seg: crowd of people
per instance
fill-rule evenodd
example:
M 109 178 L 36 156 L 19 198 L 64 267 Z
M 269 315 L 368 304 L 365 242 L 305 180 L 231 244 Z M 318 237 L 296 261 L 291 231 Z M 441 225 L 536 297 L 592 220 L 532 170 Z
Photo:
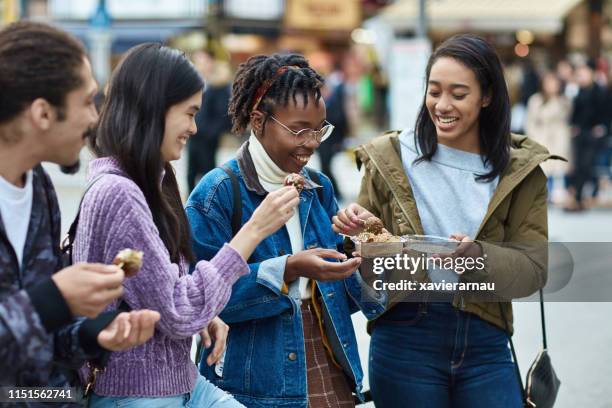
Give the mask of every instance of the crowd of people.
M 151 42 L 130 49 L 115 68 L 98 114 L 94 99 L 98 90 L 85 49 L 75 38 L 47 24 L 19 21 L 0 30 L 0 325 L 1 385 L 16 387 L 81 387 L 84 402 L 93 407 L 352 407 L 363 398 L 363 374 L 351 314 L 360 311 L 370 320 L 370 381 L 373 400 L 379 407 L 521 407 L 526 397 L 508 346 L 513 321 L 511 299 L 530 295 L 546 285 L 546 258 L 493 243 L 547 241 L 547 179 L 539 164 L 556 157 L 532 139 L 510 133 L 510 100 L 500 60 L 492 46 L 479 36 L 458 35 L 443 42 L 430 57 L 426 71 L 427 89 L 415 129 L 386 133 L 357 149 L 358 163 L 366 169 L 357 201 L 340 210 L 330 177 L 306 166 L 314 152 L 333 138 L 334 124 L 326 103 L 335 104 L 322 76 L 299 54 L 257 55 L 240 65 L 230 90 L 205 81 L 184 52 Z M 459 274 L 450 269 L 422 270 L 414 275 L 416 282 L 441 281 L 496 282 L 501 302 L 481 302 L 458 292 L 443 293 L 445 301 L 397 302 L 366 287 L 359 270 L 363 259 L 345 236 L 358 236 L 375 216 L 392 235 L 423 234 L 447 237 L 460 243 L 450 257 L 487 257 L 487 268 Z M 197 112 L 220 112 L 216 104 L 227 104 L 227 117 L 235 135 L 248 130 L 249 138 L 223 167 L 194 167 L 193 191 L 183 205 L 172 163 L 199 132 L 211 139 L 219 136 Z M 60 216 L 55 188 L 40 163 L 45 160 L 73 170 L 86 143 L 94 155 L 68 252 L 60 249 Z M 136 275 L 114 263 L 117 253 L 127 248 L 144 255 Z M 195 365 L 189 356 L 193 336 L 201 335 L 204 348 Z M 593 132 L 588 111 L 574 110 L 576 125 Z M 299 189 L 284 180 L 294 173 L 304 177 Z
M 567 162 L 558 161 L 545 163 L 543 167 L 549 181 L 550 202 L 569 211 L 580 211 L 590 207 L 606 204 L 604 197 L 599 193 L 609 189 L 612 172 L 612 108 L 612 94 L 608 77 L 606 64 L 599 64 L 592 60 L 579 62 L 572 64 L 567 60 L 561 60 L 555 70 L 544 71 L 540 74 L 533 68 L 525 70 L 516 106 L 525 108 L 524 116 L 518 109 L 518 119 L 515 123 L 515 130 L 522 132 L 545 146 L 552 152 L 566 158 Z

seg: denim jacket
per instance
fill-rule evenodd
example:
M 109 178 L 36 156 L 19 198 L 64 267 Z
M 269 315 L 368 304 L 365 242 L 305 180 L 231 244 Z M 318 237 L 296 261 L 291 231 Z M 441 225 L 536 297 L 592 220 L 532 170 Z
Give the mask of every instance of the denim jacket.
M 200 364 L 200 372 L 219 387 L 231 393 L 242 403 L 250 407 L 307 407 L 306 359 L 300 305 L 301 301 L 297 281 L 291 284 L 287 295 L 283 290 L 283 276 L 287 258 L 292 253 L 288 230 L 284 227 L 259 244 L 248 261 L 251 273 L 237 280 L 228 304 L 220 316 L 230 327 L 226 353 L 222 365 L 208 367 L 205 362 L 207 356 L 205 351 Z M 350 314 L 362 308 L 367 317 L 372 318 L 381 313 L 383 308 L 374 301 L 362 301 L 361 282 L 357 273 L 344 280 L 331 282 L 315 282 L 320 295 L 321 317 L 326 336 L 334 357 L 353 384 L 355 392 L 360 396 L 363 375 Z M 231 223 L 233 208 L 232 188 L 229 176 L 222 169 L 215 169 L 204 176 L 189 198 L 186 207 L 187 215 L 192 228 L 193 246 L 198 259 L 211 259 L 222 246 L 232 238 Z M 304 249 L 318 248 L 341 249 L 342 239 L 331 229 L 331 218 L 338 210 L 330 179 L 320 174 L 324 195 L 321 203 L 314 188 L 303 190 L 298 208 L 303 235 Z M 245 142 L 236 158 L 226 163 L 238 178 L 242 199 L 242 225 L 247 221 L 267 194 L 259 182 Z M 301 174 L 313 184 L 304 170 Z

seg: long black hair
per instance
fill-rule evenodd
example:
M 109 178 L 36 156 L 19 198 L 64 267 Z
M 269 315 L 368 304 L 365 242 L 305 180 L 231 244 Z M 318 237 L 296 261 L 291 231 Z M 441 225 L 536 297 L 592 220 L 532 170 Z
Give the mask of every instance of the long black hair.
M 461 34 L 452 37 L 442 43 L 430 56 L 426 70 L 426 85 L 428 84 L 432 66 L 440 58 L 452 58 L 473 71 L 480 85 L 482 96 L 489 95 L 491 99 L 490 104 L 481 109 L 479 117 L 479 138 L 481 153 L 484 158 L 484 163 L 491 166 L 491 172 L 477 176 L 477 180 L 490 181 L 500 175 L 509 163 L 511 139 L 510 130 L 510 101 L 501 63 L 497 54 L 491 45 L 484 39 L 474 35 Z M 437 132 L 429 113 L 425 101 L 425 96 L 416 122 L 415 135 L 421 154 L 417 161 L 431 160 L 437 150 Z
M 126 55 L 113 73 L 96 134 L 90 141 L 93 150 L 98 157 L 109 156 L 115 158 L 126 173 L 142 190 L 152 213 L 154 221 L 173 262 L 179 262 L 182 257 L 190 262 L 194 259 L 190 241 L 190 229 L 183 207 L 173 167 L 162 159 L 161 148 L 164 136 L 166 114 L 170 107 L 187 99 L 203 89 L 205 83 L 192 64 L 182 52 L 156 43 L 145 43 L 132 48 Z M 162 171 L 164 175 L 160 184 Z
M 287 106 L 290 97 L 296 102 L 296 95 L 300 93 L 307 105 L 309 96 L 314 94 L 314 104 L 318 103 L 321 97 L 321 89 L 325 80 L 313 69 L 302 55 L 296 54 L 275 54 L 270 56 L 262 55 L 253 56 L 239 66 L 234 80 L 228 112 L 232 122 L 232 130 L 235 134 L 245 130 L 249 122 L 251 112 L 254 108 L 268 115 L 272 114 L 274 107 L 278 105 Z

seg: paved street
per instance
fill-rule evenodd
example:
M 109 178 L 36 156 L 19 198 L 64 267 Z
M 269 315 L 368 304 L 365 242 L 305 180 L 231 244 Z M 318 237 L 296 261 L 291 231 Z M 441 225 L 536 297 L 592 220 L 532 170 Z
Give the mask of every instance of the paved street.
M 556 408 L 612 408 L 612 303 L 548 303 L 547 308 L 549 351 L 553 362 L 562 383 Z M 611 241 L 612 211 L 593 211 L 582 214 L 568 214 L 551 209 L 549 217 L 550 240 L 565 242 L 598 242 Z M 541 342 L 539 316 L 539 307 L 537 303 L 515 304 L 515 342 L 523 375 L 538 352 Z M 55 166 L 48 166 L 58 190 L 63 217 L 64 232 L 75 214 L 79 198 L 85 183 L 83 172 L 73 176 L 60 175 Z M 337 157 L 333 164 L 333 169 L 341 184 L 342 193 L 349 199 L 355 196 L 358 190 L 360 178 L 347 153 Z M 369 338 L 365 331 L 365 319 L 360 315 L 354 317 L 364 367 L 367 372 L 367 361 Z M 184 180 L 184 163 L 177 162 L 178 179 Z M 223 150 L 219 156 L 222 160 L 231 156 L 232 150 Z M 312 166 L 317 168 L 317 162 L 313 159 Z

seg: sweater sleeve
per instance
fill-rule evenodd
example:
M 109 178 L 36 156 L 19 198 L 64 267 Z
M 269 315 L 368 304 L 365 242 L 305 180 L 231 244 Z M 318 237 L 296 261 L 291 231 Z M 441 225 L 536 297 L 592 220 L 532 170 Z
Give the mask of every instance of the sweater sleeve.
M 89 247 L 88 261 L 110 263 L 120 249 L 129 248 L 144 251 L 143 264 L 137 275 L 124 281 L 124 300 L 133 309 L 148 309 L 158 311 L 162 317 L 156 327 L 164 334 L 173 338 L 187 338 L 198 332 L 219 314 L 229 299 L 234 282 L 249 271 L 247 264 L 230 245 L 224 245 L 210 262 L 204 261 L 198 262 L 192 274 L 187 274 L 186 268 L 171 262 L 169 253 L 162 241 L 143 194 L 135 184 L 126 178 L 112 183 L 104 183 L 92 192 L 90 199 L 84 201 L 77 239 L 81 244 L 78 251 Z

